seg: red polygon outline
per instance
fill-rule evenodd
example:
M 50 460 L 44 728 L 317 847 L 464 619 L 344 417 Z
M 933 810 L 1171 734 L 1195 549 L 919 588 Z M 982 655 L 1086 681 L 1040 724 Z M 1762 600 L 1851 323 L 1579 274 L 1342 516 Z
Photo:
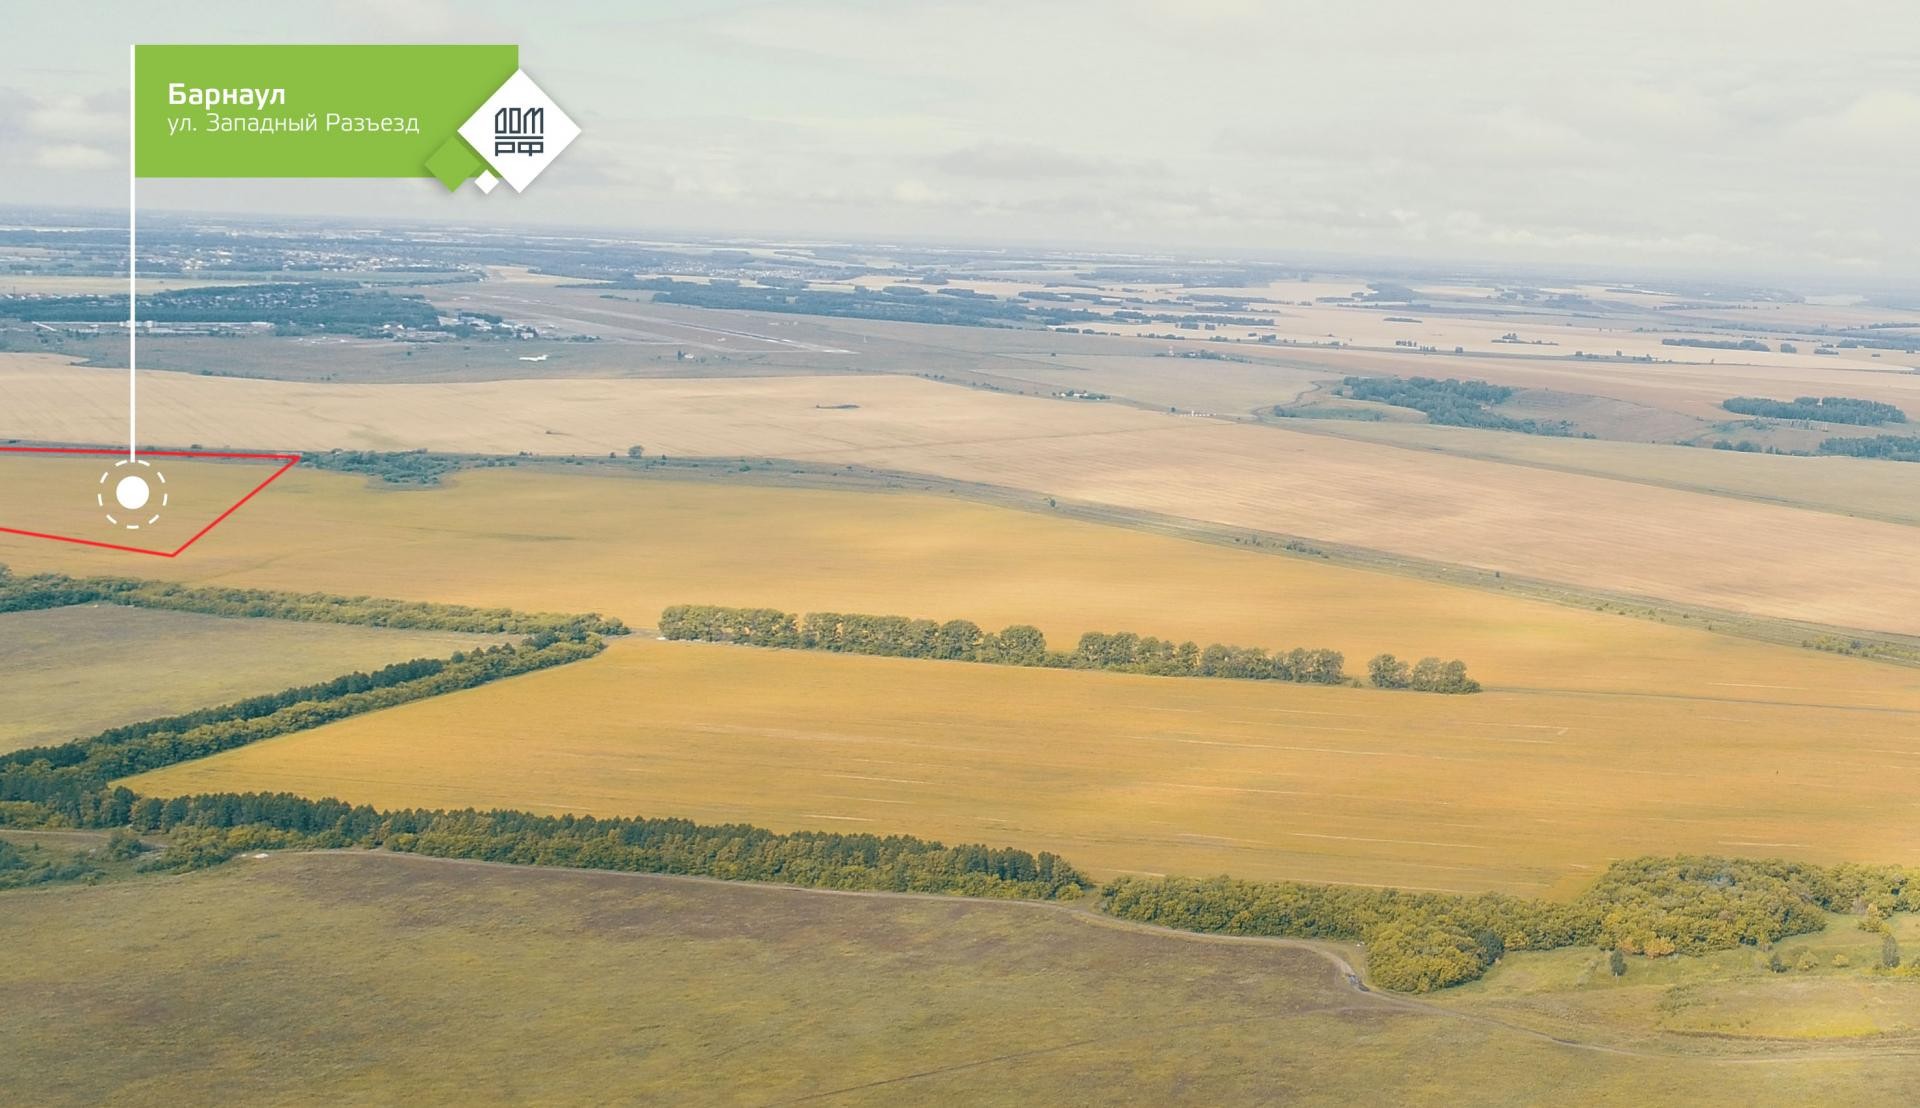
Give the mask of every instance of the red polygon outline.
M 302 455 L 290 453 L 254 453 L 151 450 L 140 452 L 146 456 L 182 458 L 279 461 L 283 464 L 239 500 L 174 550 L 169 552 L 69 536 L 51 534 L 0 526 L 0 533 L 23 536 L 110 550 L 171 558 L 177 557 L 233 514 L 256 495 L 302 460 Z M 50 447 L 0 446 L 0 454 L 12 453 L 105 456 L 118 457 L 129 452 L 119 449 Z

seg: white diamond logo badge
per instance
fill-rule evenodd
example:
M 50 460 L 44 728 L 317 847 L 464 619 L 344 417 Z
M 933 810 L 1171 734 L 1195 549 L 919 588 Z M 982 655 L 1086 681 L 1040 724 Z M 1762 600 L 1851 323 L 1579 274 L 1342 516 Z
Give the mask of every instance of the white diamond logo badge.
M 477 152 L 499 178 L 520 193 L 581 133 L 578 125 L 520 69 L 459 128 L 459 135 Z

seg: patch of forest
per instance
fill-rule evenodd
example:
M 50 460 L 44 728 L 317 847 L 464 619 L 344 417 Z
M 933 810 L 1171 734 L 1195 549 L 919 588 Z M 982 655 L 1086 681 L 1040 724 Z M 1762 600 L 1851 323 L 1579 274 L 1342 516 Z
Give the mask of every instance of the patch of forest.
M 1508 417 L 1492 411 L 1490 406 L 1506 402 L 1519 390 L 1479 380 L 1437 379 L 1417 376 L 1409 378 L 1387 377 L 1346 377 L 1337 395 L 1421 411 L 1435 424 L 1565 437 L 1573 433 L 1571 425 L 1562 421 L 1540 421 Z
M 1859 437 L 1834 437 L 1823 440 L 1818 449 L 1819 454 L 1827 455 L 1909 462 L 1920 462 L 1920 436 L 1876 435 Z
M 1805 420 L 1868 426 L 1907 422 L 1906 413 L 1896 405 L 1856 398 L 1840 397 L 1801 397 L 1788 401 L 1742 396 L 1723 401 L 1722 406 L 1727 411 L 1743 415 L 1788 420 Z

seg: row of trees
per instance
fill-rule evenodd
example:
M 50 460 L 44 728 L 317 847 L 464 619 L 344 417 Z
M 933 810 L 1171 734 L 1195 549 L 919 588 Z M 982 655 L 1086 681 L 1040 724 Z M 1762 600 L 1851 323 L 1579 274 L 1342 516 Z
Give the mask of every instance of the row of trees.
M 1213 644 L 1201 649 L 1191 641 L 1178 643 L 1149 636 L 1144 638 L 1129 632 L 1110 634 L 1094 632 L 1083 635 L 1073 652 L 1065 657 L 1070 668 L 1100 669 L 1168 676 L 1196 676 L 1322 684 L 1346 684 L 1343 653 L 1334 650 L 1297 648 L 1275 652 L 1270 656 L 1263 648 Z
M 117 577 L 76 578 L 60 574 L 17 576 L 0 565 L 0 613 L 102 602 L 236 618 L 264 618 L 398 628 L 580 639 L 590 635 L 623 635 L 629 631 L 621 621 L 592 613 L 581 615 L 518 612 L 504 608 L 481 609 L 458 605 L 357 596 L 195 586 Z
M 1195 931 L 1362 941 L 1367 947 L 1369 976 L 1382 987 L 1425 993 L 1478 978 L 1508 950 L 1582 945 L 1655 956 L 1762 945 L 1823 928 L 1825 911 L 1920 911 L 1920 878 L 1899 867 L 1850 865 L 1823 867 L 1784 862 L 1683 856 L 1618 861 L 1580 898 L 1565 904 L 1493 894 L 1474 896 L 1307 884 L 1209 879 L 1122 877 L 1103 889 L 1103 910 L 1119 917 Z
M 688 820 L 546 816 L 507 810 L 382 810 L 332 799 L 311 800 L 289 793 L 221 793 L 169 798 L 141 797 L 122 786 L 106 791 L 93 819 L 80 824 L 169 834 L 168 850 L 150 859 L 143 868 L 180 871 L 218 864 L 245 850 L 370 848 L 501 863 L 703 876 L 838 889 L 942 893 L 999 898 L 1052 899 L 1077 897 L 1091 884 L 1067 862 L 1053 854 L 967 844 L 953 846 L 914 837 L 804 831 L 782 834 L 746 824 L 703 825 Z
M 1350 683 L 1339 650 L 1298 648 L 1270 653 L 1261 648 L 1224 644 L 1200 645 L 1126 632 L 1084 634 L 1072 651 L 1051 651 L 1040 629 L 1020 623 L 992 633 L 967 620 L 936 621 L 898 616 L 823 612 L 798 616 L 773 608 L 735 608 L 707 605 L 675 605 L 662 612 L 659 632 L 670 640 L 738 643 L 754 646 L 1011 665 L 1100 670 L 1167 676 L 1194 676 L 1323 684 Z M 1411 667 L 1384 653 L 1370 663 L 1370 676 L 1377 687 L 1448 693 L 1478 692 L 1481 686 L 1467 676 L 1464 662 L 1426 658 Z

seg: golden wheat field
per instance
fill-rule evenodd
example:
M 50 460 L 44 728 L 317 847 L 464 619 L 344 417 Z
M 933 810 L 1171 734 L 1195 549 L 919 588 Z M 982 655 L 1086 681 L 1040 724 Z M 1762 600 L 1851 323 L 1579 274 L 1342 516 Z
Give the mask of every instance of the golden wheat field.
M 1813 689 L 1791 704 L 1758 702 L 1729 687 L 1691 697 L 1504 691 L 1461 697 L 882 659 L 643 640 L 618 643 L 601 659 L 319 728 L 129 779 L 141 794 L 279 790 L 393 806 L 498 807 L 605 815 L 653 814 L 793 828 L 904 833 L 1055 851 L 1102 876 L 1134 871 L 1383 884 L 1409 888 L 1564 893 L 1580 888 L 1614 857 L 1689 851 L 1892 863 L 1920 855 L 1914 784 L 1920 777 L 1920 708 L 1832 707 Z
M 1200 418 L 992 394 L 899 377 L 511 381 L 440 385 L 321 385 L 148 374 L 142 405 L 148 431 L 211 445 L 240 435 L 285 447 L 432 448 L 464 451 L 605 454 L 636 445 L 669 456 L 770 456 L 908 470 L 1051 496 L 1277 532 L 1535 578 L 1752 614 L 1890 631 L 1920 632 L 1920 577 L 1907 571 L 1920 537 L 1904 526 L 1584 475 L 1409 452 L 1378 444 Z M 117 372 L 0 361 L 0 402 L 11 434 L 52 440 L 107 441 L 119 430 L 124 379 Z
M 843 658 L 624 640 L 606 658 L 176 767 L 138 784 L 144 791 L 281 787 L 380 803 L 479 804 L 605 812 L 647 811 L 800 826 L 909 831 L 1054 849 L 1098 870 L 1216 871 L 1455 888 L 1564 889 L 1613 855 L 1677 848 L 1897 860 L 1908 855 L 1920 672 L 1554 604 L 923 494 L 834 491 L 503 469 L 462 473 L 445 489 L 392 491 L 343 475 L 296 470 L 183 558 L 136 566 L 144 574 L 204 583 L 370 594 L 542 610 L 602 610 L 646 627 L 664 605 L 686 601 L 972 618 L 989 627 L 1034 621 L 1061 647 L 1094 628 L 1270 646 L 1336 646 L 1357 673 L 1374 651 L 1463 657 L 1491 691 L 1462 698 Z M 19 569 L 128 572 L 119 555 L 9 541 L 0 550 Z

